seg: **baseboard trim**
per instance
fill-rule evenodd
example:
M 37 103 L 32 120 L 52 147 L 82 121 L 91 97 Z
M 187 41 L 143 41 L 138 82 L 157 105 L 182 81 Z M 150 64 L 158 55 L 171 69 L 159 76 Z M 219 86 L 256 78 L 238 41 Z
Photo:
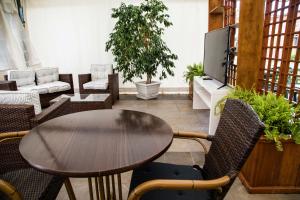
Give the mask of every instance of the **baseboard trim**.
M 187 87 L 161 87 L 159 91 L 160 94 L 188 94 L 189 92 L 189 88 Z M 119 88 L 120 95 L 121 94 L 136 94 L 137 92 L 135 87 L 128 87 L 126 88 Z
M 165 88 L 160 88 L 159 94 L 188 94 L 189 92 L 189 88 L 187 87 L 163 87 Z M 134 87 L 128 87 L 126 88 L 119 88 L 119 93 L 122 94 L 137 94 L 136 88 Z M 79 88 L 74 88 L 74 92 L 79 92 Z

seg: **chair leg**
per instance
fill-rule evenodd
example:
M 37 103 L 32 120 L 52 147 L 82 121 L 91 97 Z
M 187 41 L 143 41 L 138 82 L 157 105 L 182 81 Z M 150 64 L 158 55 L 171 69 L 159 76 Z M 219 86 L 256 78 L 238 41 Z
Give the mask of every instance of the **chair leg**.
M 64 183 L 68 194 L 70 200 L 76 200 L 76 199 L 73 188 L 72 187 L 71 183 L 69 179 L 70 178 L 67 178 Z

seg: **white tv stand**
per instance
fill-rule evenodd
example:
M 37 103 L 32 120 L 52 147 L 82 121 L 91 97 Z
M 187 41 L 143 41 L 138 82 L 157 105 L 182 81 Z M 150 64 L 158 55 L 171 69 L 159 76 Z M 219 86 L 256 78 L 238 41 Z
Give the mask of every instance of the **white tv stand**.
M 209 129 L 209 133 L 210 135 L 214 135 L 220 118 L 220 114 L 216 115 L 215 112 L 215 107 L 218 101 L 228 94 L 230 87 L 227 86 L 220 88 L 223 84 L 222 83 L 218 81 L 213 79 L 211 80 L 203 80 L 203 78 L 198 76 L 199 77 L 195 76 L 197 77 L 194 77 L 193 88 L 193 109 L 210 109 Z

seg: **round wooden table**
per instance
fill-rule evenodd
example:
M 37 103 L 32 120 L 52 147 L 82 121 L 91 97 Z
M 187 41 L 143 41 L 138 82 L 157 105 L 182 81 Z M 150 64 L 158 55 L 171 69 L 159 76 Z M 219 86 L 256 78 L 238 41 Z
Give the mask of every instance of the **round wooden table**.
M 62 175 L 72 177 L 95 177 L 96 197 L 103 197 L 107 199 L 116 195 L 114 184 L 115 180 L 114 174 L 116 174 L 119 188 L 119 199 L 122 195 L 120 190 L 121 178 L 120 173 L 131 170 L 141 165 L 154 160 L 163 154 L 172 143 L 173 136 L 173 132 L 170 126 L 163 120 L 150 114 L 135 111 L 125 110 L 95 110 L 70 114 L 50 120 L 36 127 L 27 135 L 21 140 L 19 148 L 22 156 L 32 167 L 44 172 L 56 175 Z M 93 195 L 92 190 L 91 178 L 89 178 L 90 195 Z M 106 188 L 106 194 L 104 194 L 104 188 Z

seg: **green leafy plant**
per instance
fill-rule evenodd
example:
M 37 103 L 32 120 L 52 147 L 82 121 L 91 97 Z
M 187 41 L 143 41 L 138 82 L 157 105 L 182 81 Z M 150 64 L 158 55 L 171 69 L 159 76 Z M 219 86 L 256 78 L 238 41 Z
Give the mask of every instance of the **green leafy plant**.
M 197 64 L 195 64 L 189 65 L 187 66 L 187 70 L 184 74 L 184 76 L 186 80 L 186 82 L 192 82 L 194 78 L 194 76 L 203 76 L 204 74 L 203 64 L 201 63 Z
M 123 72 L 124 82 L 128 81 L 132 82 L 134 77 L 143 78 L 143 74 L 147 76 L 146 84 L 151 83 L 153 77 L 155 77 L 158 73 L 158 69 L 161 65 L 159 76 L 160 79 L 166 78 L 169 75 L 174 76 L 174 72 L 172 70 L 175 66 L 173 61 L 177 59 L 177 55 L 173 54 L 162 38 L 165 28 L 169 27 L 173 24 L 169 20 L 169 15 L 165 13 L 168 9 L 161 0 L 145 0 L 139 5 L 127 5 L 122 2 L 120 7 L 113 9 L 112 18 L 116 19 L 117 21 L 108 41 L 106 44 L 106 51 L 111 50 L 114 57 L 114 61 L 117 63 L 116 70 Z
M 266 127 L 264 131 L 266 139 L 274 141 L 276 146 L 277 150 L 282 151 L 283 147 L 281 142 L 282 140 L 293 139 L 295 143 L 300 144 L 300 122 L 299 118 L 300 114 L 300 107 L 298 106 L 295 107 L 292 103 L 290 103 L 282 96 L 276 96 L 276 94 L 272 93 L 265 94 L 261 95 L 253 91 L 245 90 L 238 87 L 234 90 L 227 96 L 218 102 L 215 112 L 220 111 L 224 108 L 224 105 L 227 98 L 240 99 L 252 106 L 260 118 L 264 123 Z

